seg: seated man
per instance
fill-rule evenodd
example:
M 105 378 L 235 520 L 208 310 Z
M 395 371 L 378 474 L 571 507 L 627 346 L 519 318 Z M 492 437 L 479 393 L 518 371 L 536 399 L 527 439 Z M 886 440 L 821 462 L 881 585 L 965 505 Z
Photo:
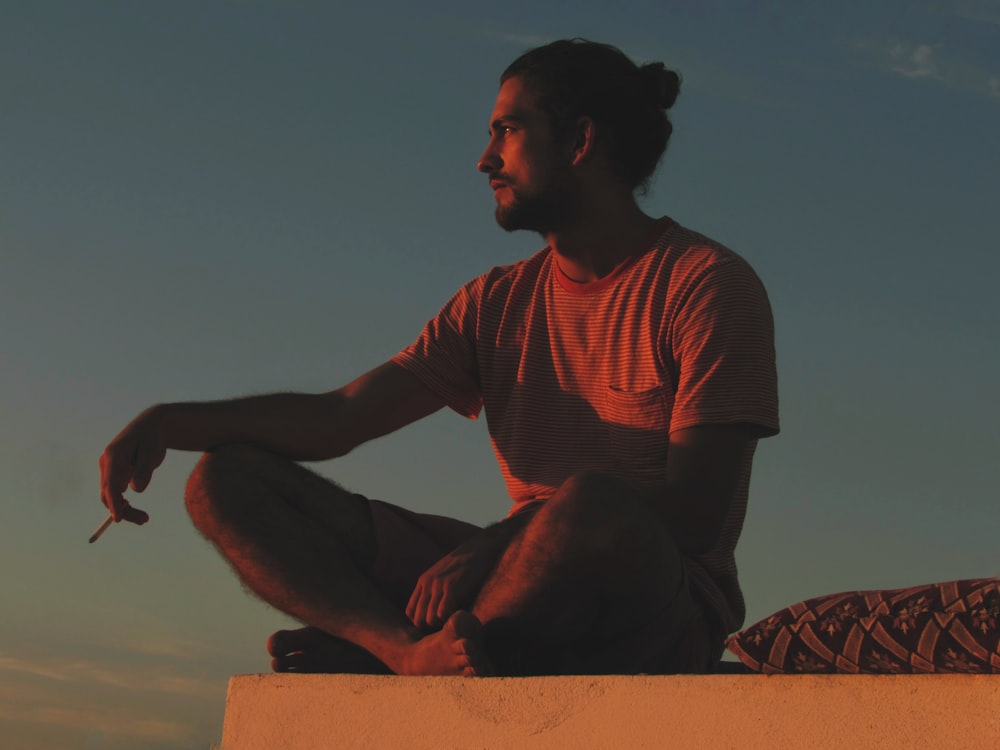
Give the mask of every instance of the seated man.
M 323 671 L 387 670 L 401 675 L 712 672 L 720 657 L 724 635 L 740 626 L 745 615 L 733 554 L 742 527 L 755 441 L 778 430 L 772 318 L 763 285 L 739 255 L 665 217 L 656 219 L 640 211 L 634 195 L 646 186 L 666 147 L 672 129 L 666 114 L 679 92 L 679 77 L 658 63 L 637 66 L 614 47 L 575 40 L 556 42 L 523 54 L 504 72 L 479 169 L 489 178 L 501 228 L 537 231 L 548 245 L 528 260 L 489 271 L 460 289 L 411 345 L 387 362 L 340 389 L 323 394 L 278 394 L 220 402 L 158 405 L 143 412 L 108 445 L 102 457 L 102 499 L 116 520 L 143 522 L 147 516 L 124 500 L 126 488 L 142 491 L 169 448 L 206 452 L 187 484 L 187 506 L 196 526 L 223 554 L 249 589 L 309 627 L 274 634 L 268 644 L 276 670 Z M 445 407 L 473 419 L 485 408 L 491 439 L 514 505 L 506 519 L 486 529 L 354 495 L 294 462 L 331 459 Z

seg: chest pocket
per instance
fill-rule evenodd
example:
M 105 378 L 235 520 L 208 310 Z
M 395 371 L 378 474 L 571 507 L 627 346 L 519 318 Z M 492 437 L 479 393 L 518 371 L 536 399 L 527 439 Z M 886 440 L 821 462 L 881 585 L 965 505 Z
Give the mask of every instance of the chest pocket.
M 672 395 L 666 386 L 657 386 L 651 389 L 639 391 L 627 391 L 611 386 L 606 389 L 606 420 L 613 425 L 640 430 L 669 431 L 670 415 L 672 408 Z

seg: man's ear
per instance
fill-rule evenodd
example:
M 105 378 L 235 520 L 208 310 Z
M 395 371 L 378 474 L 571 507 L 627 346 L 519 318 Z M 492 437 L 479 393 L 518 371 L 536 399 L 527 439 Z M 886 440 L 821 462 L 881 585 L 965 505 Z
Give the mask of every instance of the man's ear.
M 588 117 L 580 117 L 577 121 L 576 129 L 574 137 L 572 157 L 572 164 L 576 166 L 583 163 L 594 155 L 596 144 L 596 126 L 593 120 Z

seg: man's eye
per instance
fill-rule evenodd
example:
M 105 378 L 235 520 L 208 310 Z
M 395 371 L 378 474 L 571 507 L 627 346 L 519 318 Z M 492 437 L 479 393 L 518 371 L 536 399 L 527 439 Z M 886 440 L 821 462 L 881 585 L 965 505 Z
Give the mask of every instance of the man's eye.
M 514 126 L 502 125 L 498 125 L 490 131 L 489 135 L 494 138 L 498 137 L 502 138 L 508 136 L 517 130 Z

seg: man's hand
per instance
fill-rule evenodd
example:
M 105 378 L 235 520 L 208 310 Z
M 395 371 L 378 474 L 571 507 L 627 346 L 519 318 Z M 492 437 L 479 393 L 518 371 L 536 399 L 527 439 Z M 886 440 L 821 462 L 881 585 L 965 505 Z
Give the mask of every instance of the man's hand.
M 148 486 L 153 472 L 164 460 L 166 448 L 155 408 L 143 412 L 115 437 L 105 449 L 99 460 L 101 475 L 101 498 L 116 522 L 123 520 L 138 524 L 145 524 L 149 518 L 147 513 L 131 506 L 123 494 L 130 485 L 135 492 L 141 492 Z
M 508 546 L 530 521 L 534 512 L 523 512 L 482 530 L 429 568 L 419 578 L 406 608 L 406 614 L 416 627 L 426 629 L 439 629 L 458 610 L 471 607 Z
M 495 565 L 497 554 L 485 554 L 482 548 L 470 549 L 471 545 L 465 544 L 444 557 L 423 573 L 417 582 L 406 609 L 407 616 L 420 629 L 439 629 L 455 611 L 470 606 Z

